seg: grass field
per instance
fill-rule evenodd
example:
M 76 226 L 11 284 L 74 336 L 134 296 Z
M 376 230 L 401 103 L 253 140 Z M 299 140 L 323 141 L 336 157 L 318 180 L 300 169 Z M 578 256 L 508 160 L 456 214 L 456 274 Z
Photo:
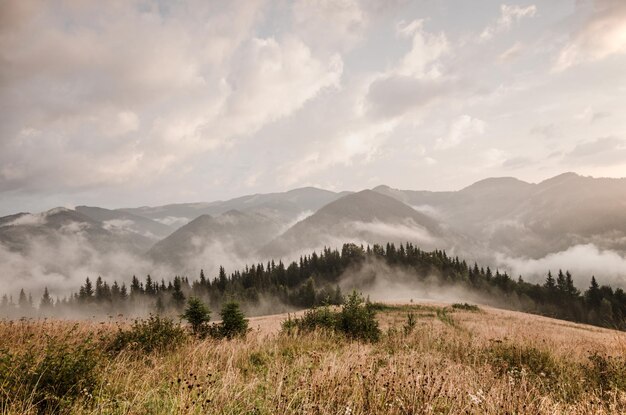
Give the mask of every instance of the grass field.
M 250 320 L 251 331 L 246 337 L 232 340 L 198 340 L 187 336 L 177 348 L 148 353 L 131 348 L 113 354 L 106 348 L 122 323 L 43 321 L 0 322 L 0 413 L 34 413 L 43 410 L 71 413 L 106 414 L 343 414 L 575 414 L 626 413 L 626 337 L 624 333 L 525 314 L 482 307 L 477 311 L 442 305 L 382 305 L 377 316 L 384 334 L 377 343 L 366 343 L 350 340 L 337 334 L 320 331 L 305 334 L 280 332 L 280 325 L 286 315 L 259 317 Z M 406 326 L 409 312 L 416 318 L 414 327 Z M 68 378 L 71 384 L 62 389 L 57 386 Z

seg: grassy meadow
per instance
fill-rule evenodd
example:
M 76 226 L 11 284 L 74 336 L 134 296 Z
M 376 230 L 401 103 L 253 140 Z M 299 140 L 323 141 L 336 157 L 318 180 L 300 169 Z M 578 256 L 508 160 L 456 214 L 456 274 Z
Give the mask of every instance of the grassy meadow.
M 123 321 L 110 322 L 30 320 L 0 322 L 0 414 L 70 413 L 101 414 L 499 414 L 593 414 L 626 413 L 626 333 L 525 314 L 482 307 L 413 304 L 407 305 L 378 305 L 376 317 L 382 333 L 377 342 L 358 341 L 329 330 L 302 332 L 297 329 L 280 330 L 286 315 L 252 318 L 247 336 L 231 339 L 197 339 L 175 325 L 131 339 L 120 347 L 111 347 L 120 331 L 128 330 L 132 323 Z

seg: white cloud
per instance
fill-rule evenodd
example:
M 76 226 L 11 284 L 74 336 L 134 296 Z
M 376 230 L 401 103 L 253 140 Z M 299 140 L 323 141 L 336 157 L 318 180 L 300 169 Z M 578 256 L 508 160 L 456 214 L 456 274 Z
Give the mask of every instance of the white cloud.
M 19 216 L 13 220 L 2 224 L 0 226 L 36 226 L 45 224 L 47 220 L 47 214 L 24 214 Z
M 572 272 L 575 283 L 582 288 L 587 288 L 592 275 L 598 276 L 601 283 L 623 286 L 623 275 L 626 275 L 626 259 L 616 252 L 608 250 L 602 250 L 592 244 L 573 246 L 564 251 L 550 254 L 542 258 L 537 259 L 519 258 L 513 258 L 501 255 L 498 256 L 498 262 L 512 270 L 512 275 L 520 275 L 541 281 L 550 269 L 554 273 L 560 269 Z
M 464 114 L 462 115 L 452 122 L 446 135 L 436 140 L 435 148 L 441 150 L 455 147 L 465 141 L 482 135 L 485 131 L 487 124 L 482 120 Z
M 242 134 L 251 134 L 267 123 L 294 112 L 321 90 L 328 87 L 339 88 L 343 65 L 340 55 L 334 55 L 326 62 L 322 62 L 313 57 L 309 48 L 298 39 L 289 37 L 280 42 L 273 38 L 263 39 L 254 38 L 249 47 L 234 65 L 234 70 L 226 80 L 229 91 L 229 96 L 221 112 L 222 117 L 210 126 L 219 135 L 230 137 Z
M 375 123 L 366 123 L 347 132 L 343 131 L 336 136 L 332 138 L 329 150 L 323 152 L 316 150 L 292 162 L 287 163 L 281 167 L 279 174 L 282 183 L 288 187 L 304 180 L 319 172 L 336 165 L 350 165 L 358 161 L 366 163 L 373 158 L 378 148 L 387 138 L 398 123 L 392 120 Z
M 552 69 L 558 72 L 583 63 L 598 61 L 615 54 L 626 54 L 626 2 L 619 0 L 595 0 L 594 5 L 594 11 L 583 26 L 572 34 L 569 41 L 561 50 Z
M 371 233 L 388 240 L 399 240 L 424 243 L 427 244 L 434 244 L 440 241 L 428 232 L 429 231 L 412 220 L 408 219 L 402 223 L 387 223 L 376 220 L 371 222 L 363 222 L 359 221 L 349 222 L 346 226 L 360 232 L 366 232 Z
M 15 17 L 0 37 L 0 58 L 11 63 L 0 70 L 4 87 L 0 91 L 0 101 L 8 107 L 0 117 L 0 190 L 19 189 L 23 191 L 59 187 L 76 190 L 97 186 L 153 183 L 160 177 L 185 171 L 187 160 L 232 143 L 238 137 L 252 135 L 266 125 L 294 113 L 325 88 L 339 88 L 343 68 L 342 58 L 336 54 L 320 57 L 295 35 L 260 38 L 251 36 L 263 2 L 231 2 L 226 6 L 203 2 L 169 4 L 165 7 L 139 2 L 119 2 L 102 9 L 96 1 L 56 7 L 48 3 L 32 0 L 25 7 L 3 3 L 1 13 Z
M 440 77 L 442 71 L 439 59 L 450 51 L 450 45 L 444 33 L 442 32 L 435 34 L 426 32 L 423 27 L 424 21 L 420 19 L 407 23 L 402 22 L 398 25 L 397 32 L 400 36 L 411 38 L 412 44 L 410 51 L 404 56 L 394 72 L 398 75 L 433 79 Z
M 484 167 L 489 168 L 497 167 L 501 166 L 506 162 L 507 158 L 507 153 L 503 150 L 496 148 L 489 148 L 481 153 L 481 157 L 484 164 Z
M 523 44 L 519 41 L 514 43 L 511 47 L 507 49 L 498 56 L 498 61 L 504 63 L 508 63 L 514 60 L 519 57 L 524 48 Z
M 350 49 L 362 38 L 369 19 L 367 14 L 357 0 L 298 0 L 293 3 L 293 22 L 294 30 L 303 41 L 314 48 L 318 48 L 329 53 L 335 51 L 341 51 Z
M 484 41 L 493 38 L 494 35 L 500 33 L 505 32 L 511 29 L 512 25 L 527 17 L 532 17 L 537 13 L 537 8 L 535 5 L 531 5 L 524 7 L 517 5 L 508 5 L 502 4 L 500 7 L 500 16 L 496 21 L 485 28 L 480 35 L 480 39 Z

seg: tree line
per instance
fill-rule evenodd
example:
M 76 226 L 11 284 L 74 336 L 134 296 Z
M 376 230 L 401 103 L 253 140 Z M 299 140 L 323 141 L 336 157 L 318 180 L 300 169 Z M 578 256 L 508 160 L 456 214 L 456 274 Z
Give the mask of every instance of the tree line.
M 307 308 L 323 304 L 335 305 L 344 302 L 340 287 L 341 277 L 348 271 L 361 272 L 367 264 L 379 261 L 388 266 L 404 270 L 415 281 L 430 281 L 435 275 L 440 286 L 454 285 L 463 287 L 494 305 L 567 320 L 626 330 L 626 294 L 623 289 L 599 284 L 592 275 L 588 289 L 583 292 L 576 288 L 570 272 L 560 270 L 554 275 L 549 271 L 543 284 L 526 282 L 521 276 L 515 279 L 506 273 L 476 264 L 471 265 L 455 256 L 449 256 L 444 250 L 424 251 L 410 243 L 395 245 L 390 243 L 385 245 L 361 246 L 353 244 L 344 244 L 341 250 L 328 248 L 303 256 L 287 265 L 281 261 L 253 264 L 227 274 L 222 266 L 215 278 L 207 277 L 202 270 L 197 278 L 192 280 L 185 276 L 157 280 L 148 275 L 142 280 L 133 275 L 129 286 L 115 281 L 108 283 L 98 276 L 94 282 L 88 277 L 78 291 L 66 297 L 53 299 L 47 288 L 36 305 L 31 296 L 22 289 L 16 302 L 5 294 L 0 301 L 0 315 L 12 318 L 22 316 L 70 316 L 77 312 L 89 315 L 145 314 L 149 312 L 164 314 L 180 313 L 189 297 L 199 298 L 216 312 L 227 301 L 238 301 L 249 314 L 265 303 L 261 312 L 281 311 L 277 307 Z

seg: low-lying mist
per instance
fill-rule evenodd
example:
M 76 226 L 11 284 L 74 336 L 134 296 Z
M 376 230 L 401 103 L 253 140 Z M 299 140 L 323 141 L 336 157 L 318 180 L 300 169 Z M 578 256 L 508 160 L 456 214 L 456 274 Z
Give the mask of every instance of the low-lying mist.
M 494 262 L 514 276 L 521 275 L 528 281 L 535 282 L 544 282 L 548 269 L 554 273 L 561 269 L 568 270 L 572 273 L 576 286 L 583 289 L 588 286 L 592 276 L 602 279 L 603 283 L 618 287 L 626 287 L 626 259 L 616 251 L 598 248 L 595 244 L 584 244 L 571 247 L 564 251 L 549 254 L 539 259 L 512 257 L 496 253 Z
M 457 283 L 446 281 L 439 275 L 432 273 L 422 274 L 403 266 L 391 266 L 382 260 L 370 260 L 343 273 L 340 279 L 339 285 L 344 293 L 356 290 L 361 292 L 375 302 L 401 303 L 418 302 L 453 303 L 470 303 L 490 305 L 497 305 L 498 301 L 487 295 Z

